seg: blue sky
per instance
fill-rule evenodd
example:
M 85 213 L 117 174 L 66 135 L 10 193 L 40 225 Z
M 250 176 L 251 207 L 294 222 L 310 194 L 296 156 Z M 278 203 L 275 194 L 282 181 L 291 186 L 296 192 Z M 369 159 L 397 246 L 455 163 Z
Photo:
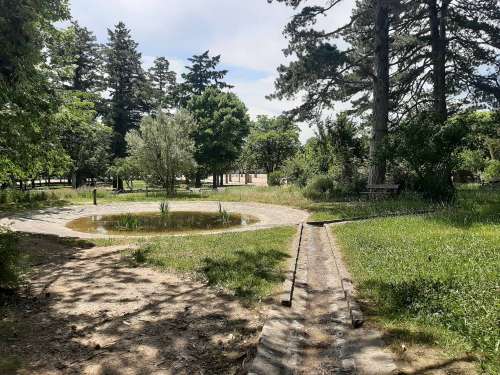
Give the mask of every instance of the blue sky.
M 283 27 L 294 13 L 293 9 L 278 3 L 269 3 L 265 0 L 71 0 L 72 15 L 79 23 L 95 32 L 99 41 L 104 43 L 107 39 L 107 30 L 122 20 L 131 31 L 133 38 L 137 41 L 146 67 L 158 56 L 164 56 L 171 61 L 173 69 L 179 73 L 183 71 L 187 57 L 209 50 L 212 55 L 221 54 L 222 66 L 230 71 L 226 80 L 236 87 L 232 90 L 246 103 L 252 118 L 259 114 L 276 115 L 293 106 L 294 102 L 267 101 L 264 97 L 272 92 L 277 66 L 286 61 L 281 50 L 288 44 L 282 34 Z M 333 28 L 348 20 L 354 0 L 344 0 L 332 15 L 325 19 Z M 301 138 L 303 142 L 313 134 L 313 130 L 303 124 Z

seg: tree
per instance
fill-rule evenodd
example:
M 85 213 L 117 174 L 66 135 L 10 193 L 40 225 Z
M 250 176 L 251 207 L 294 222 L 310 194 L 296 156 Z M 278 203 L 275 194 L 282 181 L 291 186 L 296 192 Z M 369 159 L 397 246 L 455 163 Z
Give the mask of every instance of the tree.
M 407 184 L 411 183 L 416 190 L 421 192 L 426 197 L 438 200 L 448 200 L 454 197 L 454 189 L 451 180 L 452 174 L 460 164 L 459 153 L 465 144 L 466 135 L 469 131 L 469 126 L 462 121 L 449 121 L 442 123 L 440 118 L 432 111 L 403 122 L 392 135 L 392 152 L 395 160 L 408 174 L 405 179 Z
M 35 177 L 44 170 L 43 166 L 64 159 L 64 155 L 55 156 L 55 150 L 61 150 L 58 140 L 55 136 L 58 130 L 54 128 L 53 114 L 58 108 L 57 100 L 54 100 L 54 90 L 49 73 L 44 64 L 47 40 L 57 32 L 52 23 L 68 18 L 69 14 L 67 2 L 62 0 L 43 2 L 31 0 L 1 0 L 0 5 L 0 182 L 6 183 Z
M 214 88 L 208 88 L 201 95 L 195 96 L 188 102 L 187 107 L 194 117 L 198 125 L 193 134 L 196 146 L 195 159 L 199 166 L 196 176 L 196 182 L 199 186 L 203 174 L 209 172 L 213 173 L 213 187 L 217 187 L 217 176 L 222 173 L 234 163 L 240 155 L 245 138 L 249 132 L 249 120 L 246 107 L 235 94 L 222 92 Z
M 153 65 L 148 72 L 148 77 L 153 93 L 152 107 L 156 109 L 161 108 L 170 109 L 174 107 L 176 103 L 176 73 L 170 70 L 170 62 L 164 57 L 155 58 Z
M 120 178 L 126 182 L 127 187 L 131 190 L 133 190 L 133 181 L 139 179 L 143 179 L 143 171 L 138 163 L 139 162 L 138 158 L 133 157 L 129 157 L 123 158 L 116 158 L 113 163 L 108 170 L 108 174 L 117 178 Z
M 66 92 L 63 97 L 64 101 L 56 117 L 61 133 L 61 140 L 67 153 L 71 158 L 71 165 L 70 169 L 72 178 L 72 184 L 75 189 L 80 186 L 84 178 L 90 177 L 93 178 L 105 175 L 110 162 L 110 150 L 112 135 L 112 129 L 98 121 L 94 103 L 89 99 L 93 99 L 91 95 L 79 92 Z
M 500 98 L 500 84 L 498 80 L 499 63 L 498 58 L 500 43 L 498 36 L 500 32 L 500 12 L 497 0 L 433 0 L 417 1 L 404 0 L 402 8 L 402 12 L 394 27 L 393 35 L 395 48 L 393 52 L 394 59 L 392 60 L 394 83 L 393 97 L 399 104 L 396 110 L 403 115 L 414 115 L 418 112 L 427 111 L 430 106 L 442 123 L 463 105 L 475 101 L 494 102 L 486 96 Z
M 221 56 L 219 55 L 212 57 L 209 56 L 209 52 L 208 50 L 200 55 L 195 55 L 187 60 L 192 64 L 186 67 L 187 72 L 182 74 L 184 82 L 178 86 L 178 91 L 179 99 L 181 106 L 184 106 L 193 96 L 200 95 L 209 87 L 215 88 L 221 90 L 227 88 L 229 89 L 234 87 L 223 81 L 228 71 L 226 70 L 217 70 L 217 67 L 220 63 Z
M 265 116 L 258 116 L 257 120 L 251 124 L 251 129 L 250 134 L 246 142 L 244 154 L 248 155 L 248 159 L 253 159 L 253 165 L 257 168 L 264 169 L 268 175 L 273 172 L 282 167 L 285 161 L 290 158 L 298 151 L 300 146 L 299 135 L 299 127 L 293 122 L 287 118 L 282 116 L 272 118 Z
M 112 152 L 114 157 L 124 157 L 126 153 L 125 135 L 131 130 L 137 127 L 142 117 L 142 113 L 148 109 L 147 104 L 141 95 L 146 84 L 145 77 L 141 64 L 141 55 L 137 50 L 138 44 L 131 38 L 130 31 L 126 28 L 125 23 L 121 22 L 116 25 L 115 30 L 108 30 L 109 38 L 106 51 L 106 71 L 108 75 L 107 81 L 110 92 L 110 98 L 106 118 L 108 123 L 112 125 L 114 131 L 113 135 Z M 119 179 L 115 184 L 118 189 L 123 189 L 123 182 Z
M 342 112 L 336 116 L 335 120 L 328 118 L 324 121 L 318 121 L 318 145 L 320 152 L 329 157 L 328 166 L 328 173 L 333 176 L 335 180 L 346 187 L 353 187 L 357 180 L 358 170 L 365 158 L 366 151 L 364 145 L 363 140 L 359 135 L 355 125 L 349 118 L 346 112 Z
M 287 182 L 295 184 L 302 187 L 306 186 L 307 182 L 315 176 L 322 174 L 327 174 L 331 163 L 331 155 L 328 154 L 322 151 L 322 147 L 318 138 L 316 137 L 311 137 L 306 143 L 295 155 L 284 163 L 283 170 L 284 177 L 287 179 Z
M 291 98 L 302 91 L 306 93 L 302 105 L 289 113 L 296 118 L 306 120 L 314 120 L 322 109 L 331 109 L 336 101 L 345 101 L 351 97 L 360 114 L 371 108 L 372 137 L 370 144 L 370 160 L 369 183 L 375 184 L 384 182 L 386 165 L 384 149 L 388 127 L 389 113 L 389 31 L 391 15 L 397 7 L 397 0 L 365 0 L 357 3 L 350 21 L 340 28 L 332 31 L 317 30 L 312 27 L 316 22 L 318 17 L 328 15 L 340 1 L 327 1 L 324 5 L 304 6 L 292 19 L 284 30 L 289 39 L 289 45 L 285 55 L 296 55 L 298 59 L 285 66 L 278 67 L 280 75 L 276 82 L 276 91 L 270 98 Z M 347 49 L 341 50 L 331 42 L 342 36 L 350 45 Z M 278 0 L 297 8 L 304 0 Z
M 91 93 L 95 93 L 101 89 L 103 84 L 102 65 L 102 46 L 98 43 L 94 34 L 86 28 L 79 25 L 77 21 L 72 21 L 71 26 L 57 34 L 52 39 L 49 45 L 50 53 L 50 64 L 52 69 L 56 71 L 62 88 L 71 90 Z
M 156 117 L 148 116 L 143 119 L 138 130 L 131 130 L 126 137 L 127 144 L 130 156 L 136 164 L 141 166 L 143 173 L 148 180 L 165 188 L 168 194 L 174 194 L 176 178 L 189 173 L 196 166 L 194 158 L 195 146 L 193 139 L 189 136 L 196 130 L 196 123 L 191 115 L 184 111 L 179 111 L 173 116 L 160 112 Z

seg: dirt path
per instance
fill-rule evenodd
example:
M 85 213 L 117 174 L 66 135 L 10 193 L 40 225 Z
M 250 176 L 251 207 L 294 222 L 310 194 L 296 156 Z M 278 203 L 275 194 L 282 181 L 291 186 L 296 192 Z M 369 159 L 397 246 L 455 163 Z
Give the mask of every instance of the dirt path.
M 91 247 L 84 241 L 71 243 L 45 236 L 31 236 L 21 245 L 46 255 L 44 262 L 36 266 L 32 276 L 33 288 L 27 296 L 14 300 L 9 311 L 0 308 L 0 333 L 7 335 L 7 346 L 0 338 L 0 358 L 20 358 L 24 371 L 11 373 L 34 375 L 52 374 L 237 374 L 251 353 L 263 325 L 258 311 L 245 307 L 228 296 L 215 291 L 204 284 L 168 273 L 161 273 L 147 268 L 133 267 L 121 258 L 122 246 Z

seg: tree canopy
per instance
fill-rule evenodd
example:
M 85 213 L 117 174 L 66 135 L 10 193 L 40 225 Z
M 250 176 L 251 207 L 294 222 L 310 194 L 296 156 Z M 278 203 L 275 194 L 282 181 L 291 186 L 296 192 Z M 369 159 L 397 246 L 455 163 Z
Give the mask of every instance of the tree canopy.
M 214 177 L 214 185 L 216 185 L 215 175 L 222 173 L 232 165 L 239 157 L 245 138 L 249 132 L 249 119 L 245 105 L 232 93 L 224 93 L 215 88 L 208 88 L 201 95 L 195 96 L 188 102 L 187 107 L 194 117 L 198 125 L 193 134 L 196 149 L 195 154 L 195 159 L 199 166 L 197 176 L 198 180 L 204 173 L 212 173 Z

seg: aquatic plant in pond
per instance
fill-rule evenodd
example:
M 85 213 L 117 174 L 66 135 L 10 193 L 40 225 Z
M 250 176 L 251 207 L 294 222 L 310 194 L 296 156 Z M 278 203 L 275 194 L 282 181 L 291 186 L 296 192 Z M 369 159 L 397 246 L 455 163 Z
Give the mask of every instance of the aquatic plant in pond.
M 141 224 L 139 218 L 129 213 L 125 215 L 120 217 L 119 217 L 117 222 L 116 227 L 119 230 L 137 230 L 140 226 Z
M 218 205 L 220 219 L 223 225 L 227 225 L 229 224 L 231 220 L 230 213 L 223 209 L 220 201 L 219 200 Z
M 160 213 L 162 217 L 164 217 L 168 216 L 170 211 L 169 206 L 169 205 L 168 201 L 164 201 L 160 203 Z
M 167 211 L 164 206 L 163 212 L 135 213 L 131 213 L 115 215 L 94 216 L 79 218 L 67 224 L 67 227 L 79 231 L 91 233 L 110 234 L 134 234 L 141 235 L 149 233 L 153 234 L 157 233 L 220 229 L 238 226 L 243 226 L 255 223 L 257 219 L 251 216 L 234 213 L 230 214 L 221 207 L 219 212 Z

